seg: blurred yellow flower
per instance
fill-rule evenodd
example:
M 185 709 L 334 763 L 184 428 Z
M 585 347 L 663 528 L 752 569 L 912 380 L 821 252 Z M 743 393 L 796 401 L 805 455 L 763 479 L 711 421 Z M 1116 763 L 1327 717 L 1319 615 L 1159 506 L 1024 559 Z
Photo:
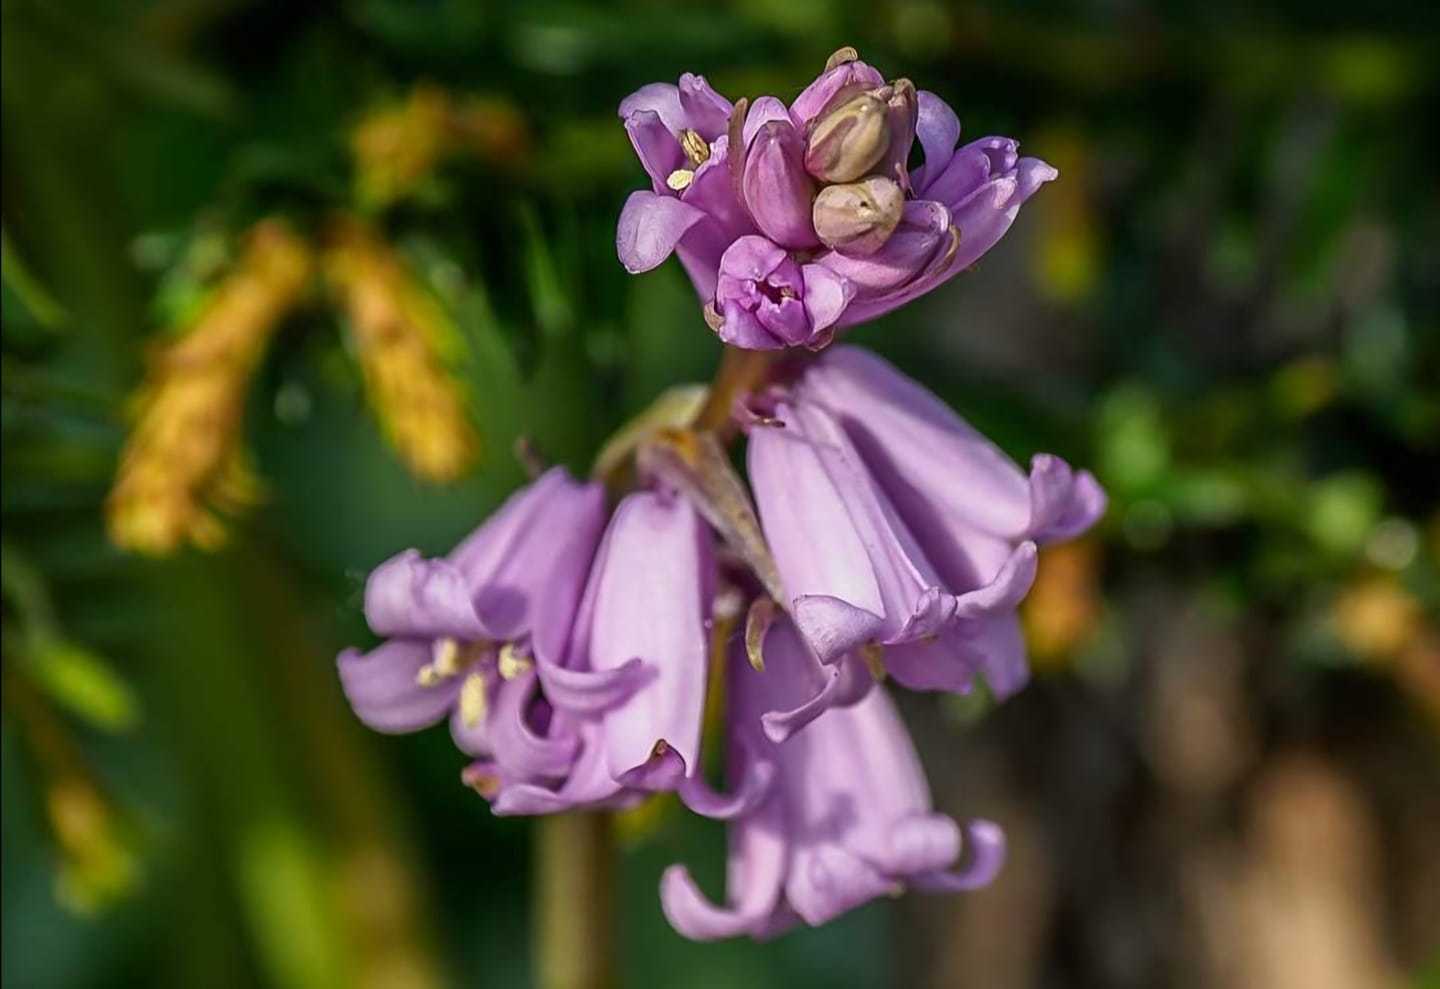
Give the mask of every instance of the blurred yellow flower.
M 344 217 L 333 225 L 323 263 L 324 275 L 345 314 L 362 369 L 369 401 L 380 420 L 384 433 L 409 469 L 422 479 L 444 483 L 458 478 L 474 462 L 480 440 L 470 422 L 463 387 L 446 366 L 460 351 L 458 332 L 439 303 L 429 294 L 401 257 L 361 222 Z
M 260 489 L 238 444 L 246 397 L 252 377 L 276 328 L 301 296 L 312 268 L 308 246 L 280 221 L 266 219 L 251 229 L 238 264 L 216 287 L 192 324 L 156 355 L 136 400 L 138 419 L 122 453 L 116 479 L 106 503 L 108 532 L 115 545 L 145 553 L 167 554 L 187 542 L 210 549 L 224 540 L 225 531 L 216 511 L 233 513 L 258 500 Z

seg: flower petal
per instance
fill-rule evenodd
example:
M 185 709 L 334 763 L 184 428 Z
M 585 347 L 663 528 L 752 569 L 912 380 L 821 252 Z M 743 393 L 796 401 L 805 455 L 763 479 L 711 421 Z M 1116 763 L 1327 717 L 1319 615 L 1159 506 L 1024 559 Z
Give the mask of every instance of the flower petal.
M 531 723 L 532 705 L 537 701 L 538 681 L 534 672 L 530 671 L 501 684 L 496 697 L 495 708 L 490 717 L 490 739 L 495 761 L 515 779 L 562 778 L 569 773 L 575 760 L 579 742 L 573 733 L 561 730 L 552 717 L 548 732 L 543 734 Z
M 420 669 L 431 661 L 431 645 L 427 640 L 391 639 L 368 653 L 349 648 L 340 654 L 337 661 L 342 688 L 357 717 L 372 730 L 391 734 L 412 732 L 439 723 L 454 703 L 459 686 L 456 680 L 443 681 L 432 686 L 421 686 L 416 682 Z
M 974 890 L 988 885 L 998 876 L 1006 857 L 1006 842 L 1003 830 L 996 824 L 988 820 L 976 819 L 965 824 L 965 843 L 969 859 L 969 863 L 957 872 L 939 872 L 915 877 L 911 883 L 918 889 L 937 892 L 958 892 Z
M 653 269 L 669 257 L 682 237 L 706 217 L 705 212 L 674 197 L 641 190 L 631 194 L 623 207 L 618 226 L 616 243 L 618 256 L 628 272 L 637 273 Z
M 928 183 L 932 183 L 944 172 L 952 157 L 961 132 L 960 122 L 949 104 L 932 92 L 922 90 L 917 93 L 918 109 L 916 133 L 924 151 L 924 177 L 915 179 L 917 195 L 923 198 L 937 198 L 929 194 Z
M 654 192 L 664 195 L 667 187 L 667 179 L 671 173 L 685 164 L 684 152 L 674 134 L 656 113 L 648 111 L 639 111 L 625 118 L 624 127 L 634 150 L 652 181 Z
M 708 531 L 688 500 L 643 490 L 627 496 L 615 510 L 596 569 L 597 584 L 590 652 L 590 666 L 600 672 L 616 669 L 638 657 L 655 673 L 652 680 L 604 714 L 605 742 L 610 773 L 618 779 L 639 769 L 642 775 L 626 783 L 656 787 L 676 769 L 670 755 L 679 759 L 679 773 L 692 777 L 697 771 L 708 662 L 707 627 L 713 578 L 713 562 Z
M 448 560 L 425 560 L 417 550 L 411 549 L 392 557 L 372 571 L 366 583 L 364 608 L 368 624 L 377 635 L 430 639 L 448 637 L 470 640 L 489 637 L 489 631 L 476 614 L 470 584 L 460 569 Z
M 640 112 L 651 112 L 658 116 L 672 135 L 677 137 L 685 127 L 685 113 L 682 107 L 682 98 L 679 88 L 672 84 L 658 82 L 645 85 L 622 100 L 618 108 L 618 115 L 623 121 Z
M 865 63 L 857 60 L 844 63 L 826 71 L 797 96 L 790 106 L 790 113 L 797 127 L 802 127 L 827 108 L 843 91 L 850 90 L 858 91 L 879 86 L 884 83 L 884 78 L 878 71 Z
M 713 89 L 703 76 L 684 72 L 679 79 L 678 93 L 679 101 L 686 126 L 695 130 L 708 142 L 713 141 L 726 132 L 733 105 Z

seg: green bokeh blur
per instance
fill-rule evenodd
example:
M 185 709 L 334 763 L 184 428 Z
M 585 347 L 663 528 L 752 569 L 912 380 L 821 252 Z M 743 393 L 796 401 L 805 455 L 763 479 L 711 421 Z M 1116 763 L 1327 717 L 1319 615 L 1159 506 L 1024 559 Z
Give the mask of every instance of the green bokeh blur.
M 995 710 L 982 699 L 906 698 L 905 707 L 943 810 L 1001 819 L 1019 851 L 997 887 L 954 902 L 910 896 L 768 944 L 691 945 L 668 929 L 655 892 L 661 869 L 683 860 L 719 895 L 724 833 L 665 804 L 622 824 L 618 903 L 621 985 L 702 987 L 1296 985 L 1305 951 L 1332 958 L 1333 985 L 1440 984 L 1440 751 L 1440 6 L 1391 0 L 1367 4 L 749 0 L 712 4 L 356 0 L 346 3 L 3 0 L 4 460 L 3 978 L 5 986 L 514 986 L 531 980 L 531 822 L 498 818 L 457 780 L 463 762 L 442 729 L 403 739 L 367 734 L 344 707 L 332 661 L 342 646 L 371 643 L 358 606 L 365 572 L 400 548 L 445 551 L 525 477 L 510 449 L 522 434 L 551 458 L 583 471 L 604 439 L 672 383 L 708 380 L 721 354 L 678 264 L 629 277 L 614 258 L 614 224 L 625 195 L 645 182 L 613 111 L 640 84 L 698 71 L 728 96 L 796 93 L 839 45 L 950 100 L 970 136 L 1008 134 L 1061 170 L 984 262 L 929 298 L 852 333 L 928 385 L 1023 462 L 1041 449 L 1093 467 L 1113 497 L 1110 516 L 1026 622 L 1045 641 L 1033 689 Z M 414 479 L 382 438 L 334 307 L 312 298 L 285 321 L 251 387 L 243 439 L 267 494 L 218 551 L 147 560 L 109 545 L 102 510 L 150 348 L 172 325 L 207 248 L 224 254 L 256 220 L 279 215 L 310 237 L 338 210 L 363 211 L 406 260 L 464 337 L 457 365 L 485 451 L 463 482 L 439 487 Z M 515 144 L 446 157 L 403 195 L 366 198 L 348 142 L 355 126 L 427 83 L 515 125 Z M 1291 916 L 1255 888 L 1292 866 L 1300 908 L 1339 888 L 1374 900 L 1294 943 L 1228 925 L 1214 915 Z M 95 784 L 106 824 L 69 851 L 55 833 L 55 780 L 70 771 Z M 1338 880 L 1286 835 L 1314 807 Z

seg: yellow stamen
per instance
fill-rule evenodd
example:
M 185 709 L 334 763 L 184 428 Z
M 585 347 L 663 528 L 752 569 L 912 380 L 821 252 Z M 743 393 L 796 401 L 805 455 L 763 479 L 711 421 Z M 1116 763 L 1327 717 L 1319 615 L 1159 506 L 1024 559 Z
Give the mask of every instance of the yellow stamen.
M 534 668 L 530 658 L 521 653 L 514 643 L 505 643 L 500 650 L 498 660 L 498 671 L 505 680 L 512 680 Z
M 476 728 L 487 716 L 488 704 L 485 679 L 479 672 L 468 675 L 462 684 L 459 695 L 459 710 L 462 722 L 468 728 Z
M 694 129 L 687 129 L 682 133 L 680 141 L 683 150 L 690 161 L 697 167 L 707 161 L 711 154 L 709 144 Z
M 460 670 L 460 644 L 454 637 L 445 637 L 436 641 L 433 651 L 431 665 L 438 676 L 443 678 L 453 676 Z
M 669 188 L 678 192 L 682 191 L 690 185 L 694 178 L 694 171 L 682 168 L 672 171 L 667 178 L 666 183 Z

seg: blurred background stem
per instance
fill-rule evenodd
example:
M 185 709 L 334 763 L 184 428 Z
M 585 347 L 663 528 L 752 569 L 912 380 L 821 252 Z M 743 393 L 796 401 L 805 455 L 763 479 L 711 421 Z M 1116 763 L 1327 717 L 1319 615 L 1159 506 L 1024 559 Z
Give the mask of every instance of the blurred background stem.
M 614 857 L 610 816 L 605 813 L 567 813 L 537 819 L 535 920 L 533 928 L 536 941 L 537 983 L 542 989 L 606 989 L 617 984 L 614 975 Z

